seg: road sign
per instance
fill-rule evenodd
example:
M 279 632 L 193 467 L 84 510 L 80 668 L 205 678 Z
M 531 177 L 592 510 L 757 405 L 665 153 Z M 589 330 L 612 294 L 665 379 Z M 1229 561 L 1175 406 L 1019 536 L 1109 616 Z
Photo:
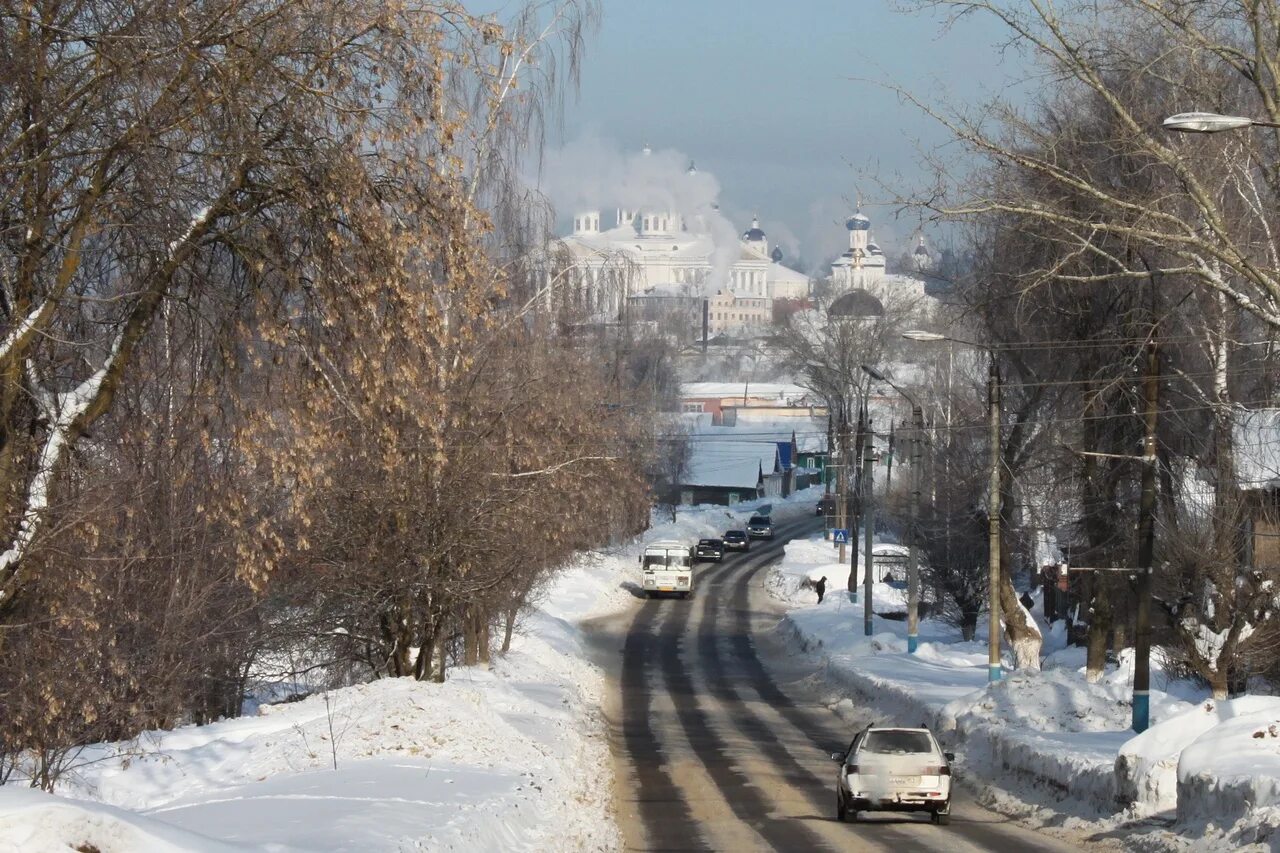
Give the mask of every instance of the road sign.
M 832 534 L 833 542 L 837 544 L 847 544 L 849 541 L 849 529 L 837 528 L 832 530 Z

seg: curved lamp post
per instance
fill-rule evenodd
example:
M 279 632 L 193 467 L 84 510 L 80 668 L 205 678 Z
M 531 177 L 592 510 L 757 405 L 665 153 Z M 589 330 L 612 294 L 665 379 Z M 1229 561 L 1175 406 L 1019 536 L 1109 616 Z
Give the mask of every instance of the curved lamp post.
M 1000 409 L 1001 388 L 995 349 L 988 345 L 921 330 L 911 330 L 903 333 L 904 338 L 919 342 L 936 342 L 947 341 L 972 347 L 986 352 L 989 357 L 989 373 L 988 380 L 990 435 L 990 474 L 988 508 L 989 547 L 989 609 L 990 615 L 988 681 L 997 683 L 1002 677 L 1000 626 L 1000 519 Z

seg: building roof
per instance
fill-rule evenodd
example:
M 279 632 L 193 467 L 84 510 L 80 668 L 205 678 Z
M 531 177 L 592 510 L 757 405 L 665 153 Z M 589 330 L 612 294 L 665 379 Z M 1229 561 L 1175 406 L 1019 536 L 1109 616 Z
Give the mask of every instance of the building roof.
M 789 441 L 794 436 L 798 453 L 822 453 L 827 449 L 827 418 L 803 416 L 795 417 L 782 417 L 768 413 L 758 413 L 744 408 L 737 410 L 735 427 L 720 428 L 729 431 L 736 431 L 740 436 L 779 441 Z
M 762 476 L 768 476 L 780 469 L 777 444 L 771 442 L 707 441 L 696 436 L 691 442 L 689 466 L 681 485 L 694 486 L 753 489 L 757 487 Z
M 778 262 L 770 263 L 767 273 L 767 280 L 773 282 L 802 282 L 807 285 L 809 280 L 808 276 L 800 272 L 790 268 Z
M 785 404 L 813 395 L 810 391 L 798 385 L 787 383 L 698 382 L 689 382 L 682 385 L 682 398 L 687 399 L 720 398 L 753 399 L 763 399 Z
M 884 308 L 880 300 L 866 290 L 860 289 L 853 289 L 839 296 L 831 303 L 827 310 L 828 316 L 835 317 L 872 317 L 884 315 Z

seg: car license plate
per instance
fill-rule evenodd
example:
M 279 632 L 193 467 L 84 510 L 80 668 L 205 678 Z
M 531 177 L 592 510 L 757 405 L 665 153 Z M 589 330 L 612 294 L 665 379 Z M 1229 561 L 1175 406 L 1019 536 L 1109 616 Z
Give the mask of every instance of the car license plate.
M 675 591 L 674 587 L 666 586 L 661 586 L 663 587 L 659 587 L 658 591 Z
M 890 785 L 894 787 L 915 787 L 919 786 L 921 781 L 919 776 L 890 776 L 889 781 Z

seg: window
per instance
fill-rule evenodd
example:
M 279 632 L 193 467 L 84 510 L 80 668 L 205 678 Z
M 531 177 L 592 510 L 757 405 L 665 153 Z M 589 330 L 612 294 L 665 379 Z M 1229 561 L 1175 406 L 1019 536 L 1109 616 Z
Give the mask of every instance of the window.
M 682 405 L 682 411 L 689 413 L 702 413 L 704 410 L 704 404 L 700 402 L 684 402 Z
M 887 730 L 875 730 L 867 733 L 862 751 L 880 754 L 899 754 L 932 753 L 934 749 L 932 740 L 928 733 L 921 731 Z

